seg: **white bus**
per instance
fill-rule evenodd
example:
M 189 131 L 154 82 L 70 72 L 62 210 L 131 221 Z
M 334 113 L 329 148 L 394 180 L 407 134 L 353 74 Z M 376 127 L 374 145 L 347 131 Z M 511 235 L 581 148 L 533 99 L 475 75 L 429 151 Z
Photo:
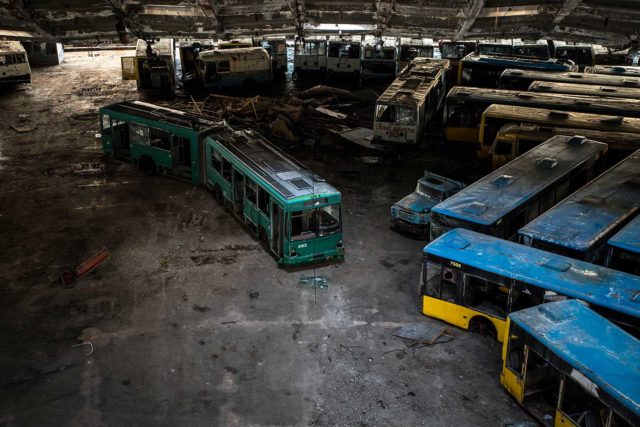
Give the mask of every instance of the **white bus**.
M 451 64 L 448 60 L 425 58 L 416 58 L 400 74 L 396 79 L 377 100 L 373 129 L 373 143 L 414 144 L 418 144 L 423 136 L 426 124 L 432 120 L 444 104 L 446 89 L 446 74 Z
M 240 48 L 206 51 L 199 54 L 198 75 L 205 89 L 225 89 L 233 87 L 250 86 L 271 80 L 273 76 L 271 59 L 268 52 L 264 48 L 256 47 Z
M 327 72 L 330 77 L 337 75 L 348 75 L 356 78 L 360 78 L 361 58 L 361 45 L 359 41 L 354 41 L 343 39 L 330 40 L 327 49 Z
M 0 41 L 0 84 L 5 85 L 9 85 L 23 83 L 31 83 L 31 72 L 26 52 L 23 46 L 17 41 Z
M 294 69 L 292 78 L 295 79 L 307 74 L 315 74 L 322 75 L 326 74 L 327 68 L 327 53 L 326 55 L 327 43 L 326 38 L 322 37 L 310 37 L 300 41 L 296 41 L 294 56 Z

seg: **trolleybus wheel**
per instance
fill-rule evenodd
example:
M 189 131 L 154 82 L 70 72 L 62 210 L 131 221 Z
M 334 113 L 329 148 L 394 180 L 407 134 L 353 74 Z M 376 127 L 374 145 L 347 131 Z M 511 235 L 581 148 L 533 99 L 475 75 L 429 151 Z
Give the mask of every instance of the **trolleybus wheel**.
M 493 338 L 494 340 L 497 339 L 497 332 L 495 327 L 492 322 L 485 318 L 481 316 L 476 316 L 470 321 L 469 326 L 470 331 L 479 333 L 486 336 Z

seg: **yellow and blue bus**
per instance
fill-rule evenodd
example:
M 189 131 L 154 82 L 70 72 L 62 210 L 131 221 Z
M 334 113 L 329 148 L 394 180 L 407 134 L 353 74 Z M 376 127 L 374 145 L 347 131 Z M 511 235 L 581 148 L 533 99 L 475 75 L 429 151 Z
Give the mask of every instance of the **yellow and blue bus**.
M 100 109 L 103 149 L 108 156 L 130 161 L 151 174 L 160 173 L 187 180 L 193 184 L 205 186 L 213 192 L 216 198 L 248 228 L 255 237 L 260 239 L 280 264 L 294 265 L 342 258 L 344 253 L 342 237 L 341 193 L 324 180 L 311 172 L 256 133 L 248 129 L 234 130 L 220 122 L 215 122 L 199 116 L 150 104 L 135 101 L 117 103 Z
M 581 260 L 604 265 L 607 253 L 607 241 L 640 212 L 640 150 L 616 165 L 519 230 L 518 239 L 523 244 Z
M 543 70 L 527 69 L 520 67 L 510 67 L 504 70 L 499 78 L 499 87 L 504 89 L 519 90 L 526 90 L 535 81 L 544 81 L 561 83 L 584 84 L 603 86 L 627 87 L 640 88 L 640 78 L 636 77 L 621 76 L 597 74 L 583 73 L 570 71 L 564 72 L 550 73 Z
M 585 184 L 596 174 L 608 148 L 606 144 L 579 137 L 555 136 L 457 193 L 432 208 L 430 235 L 432 240 L 452 229 L 460 227 L 507 239 L 514 238 L 520 228 Z
M 444 114 L 445 122 L 445 134 L 447 141 L 467 142 L 477 144 L 479 140 L 479 130 L 483 112 L 492 104 L 508 105 L 552 109 L 606 115 L 640 118 L 640 100 L 632 99 L 594 97 L 582 95 L 554 94 L 550 93 L 536 93 L 498 89 L 469 87 L 453 87 L 447 95 Z
M 543 127 L 567 128 L 630 134 L 640 134 L 640 118 L 632 117 L 592 114 L 580 112 L 506 105 L 492 104 L 483 113 L 480 125 L 478 151 L 478 158 L 486 158 L 491 155 L 491 150 L 498 134 L 504 126 L 516 124 L 537 125 Z M 637 150 L 635 144 L 630 144 L 625 150 Z M 507 151 L 498 146 L 500 151 Z
M 633 274 L 640 275 L 640 214 L 638 216 L 607 241 L 608 250 L 605 265 L 611 268 Z
M 637 300 L 640 287 L 640 277 L 529 247 L 469 230 L 458 228 L 447 233 L 432 242 L 423 249 L 423 262 L 420 289 L 422 300 L 422 313 L 464 329 L 488 334 L 503 342 L 507 316 L 511 313 L 553 300 L 570 298 L 582 300 L 607 317 L 636 334 L 640 327 L 640 306 Z
M 508 318 L 502 354 L 502 369 L 499 380 L 510 395 L 543 425 L 559 427 L 630 427 L 640 425 L 640 341 L 577 300 L 553 302 L 511 313 Z
M 640 91 L 635 87 L 620 87 L 580 84 L 553 82 L 533 81 L 527 90 L 531 92 L 553 93 L 577 95 L 583 95 L 596 97 L 617 98 L 640 99 Z
M 533 58 L 502 56 L 492 56 L 476 54 L 474 53 L 467 56 L 460 61 L 458 72 L 457 85 L 462 86 L 487 87 L 497 88 L 502 75 L 505 70 L 516 68 L 522 70 L 535 70 L 540 73 L 554 73 L 576 71 L 577 66 L 559 62 L 555 59 L 542 60 Z

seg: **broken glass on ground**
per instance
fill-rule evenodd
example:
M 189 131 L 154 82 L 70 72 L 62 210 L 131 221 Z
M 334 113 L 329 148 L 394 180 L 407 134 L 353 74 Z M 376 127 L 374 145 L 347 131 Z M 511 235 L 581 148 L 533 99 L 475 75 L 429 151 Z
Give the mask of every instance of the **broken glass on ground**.
M 299 284 L 305 287 L 313 287 L 321 289 L 327 289 L 329 286 L 329 279 L 325 277 L 321 276 L 313 275 L 302 275 L 299 280 Z

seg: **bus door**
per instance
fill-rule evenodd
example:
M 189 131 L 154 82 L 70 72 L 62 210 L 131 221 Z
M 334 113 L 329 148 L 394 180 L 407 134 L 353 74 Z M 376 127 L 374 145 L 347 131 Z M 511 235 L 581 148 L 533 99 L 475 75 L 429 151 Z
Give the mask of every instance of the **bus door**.
M 271 204 L 271 233 L 270 240 L 271 250 L 277 255 L 281 257 L 282 255 L 282 246 L 283 224 L 283 217 L 284 217 L 282 208 L 277 204 L 272 201 Z
M 244 175 L 239 172 L 234 168 L 233 171 L 233 204 L 234 208 L 233 210 L 235 214 L 242 218 L 243 213 L 244 201 L 244 195 L 245 179 Z
M 130 145 L 128 123 L 117 120 L 112 118 L 112 140 L 114 153 L 114 157 L 119 158 L 128 158 L 130 155 Z
M 189 138 L 175 135 L 171 135 L 171 148 L 172 166 L 174 175 L 189 178 L 199 173 L 196 165 L 192 165 L 191 141 Z

